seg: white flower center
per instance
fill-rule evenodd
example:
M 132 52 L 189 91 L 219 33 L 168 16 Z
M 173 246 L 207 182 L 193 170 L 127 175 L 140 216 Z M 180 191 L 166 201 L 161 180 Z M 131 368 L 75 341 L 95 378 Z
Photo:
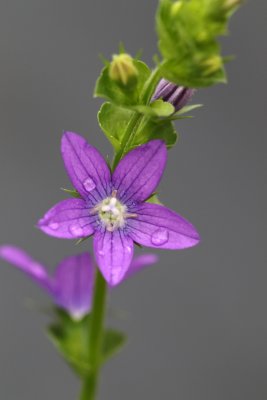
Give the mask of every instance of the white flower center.
M 127 207 L 124 205 L 114 197 L 108 197 L 101 202 L 98 206 L 98 214 L 102 222 L 106 227 L 107 230 L 111 232 L 119 228 L 122 228 L 125 224 L 126 217 Z
M 113 190 L 112 196 L 108 197 L 101 202 L 93 209 L 93 213 L 98 215 L 101 221 L 109 232 L 112 232 L 119 228 L 123 228 L 126 222 L 127 218 L 135 218 L 136 214 L 127 213 L 127 207 L 116 198 L 117 192 Z

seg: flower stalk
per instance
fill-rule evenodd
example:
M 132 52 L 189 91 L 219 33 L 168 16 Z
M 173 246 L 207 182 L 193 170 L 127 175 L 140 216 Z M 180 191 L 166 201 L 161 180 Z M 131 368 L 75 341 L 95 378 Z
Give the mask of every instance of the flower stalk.
M 97 388 L 101 366 L 102 351 L 104 330 L 104 325 L 106 305 L 107 285 L 105 280 L 99 270 L 97 270 L 95 280 L 95 288 L 94 292 L 93 305 L 91 313 L 90 326 L 88 338 L 88 347 L 90 364 L 92 369 L 90 374 L 86 377 L 84 381 L 81 395 L 80 400 L 95 400 L 97 391 Z
M 88 340 L 89 338 L 88 346 L 90 359 L 92 367 L 92 372 L 84 381 L 80 400 L 96 400 L 97 388 L 101 366 L 101 353 L 103 341 L 104 323 L 105 318 L 106 300 L 107 286 L 106 282 L 102 276 L 101 272 L 97 269 L 95 281 L 95 286 L 93 304 L 91 314 L 91 319 Z M 120 150 L 115 154 L 112 171 L 114 171 L 119 162 L 127 151 L 142 120 L 142 117 L 137 111 L 129 122 L 124 135 L 124 139 Z M 158 67 L 153 72 L 142 94 L 142 99 L 149 103 L 160 79 L 160 72 Z

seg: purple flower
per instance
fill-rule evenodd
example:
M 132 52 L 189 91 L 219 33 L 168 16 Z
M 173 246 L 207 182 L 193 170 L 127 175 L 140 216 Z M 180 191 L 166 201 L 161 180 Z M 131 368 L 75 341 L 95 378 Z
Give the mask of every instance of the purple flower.
M 47 292 L 57 306 L 64 309 L 75 319 L 79 320 L 91 310 L 94 281 L 95 266 L 89 253 L 84 253 L 66 258 L 57 267 L 54 276 L 50 277 L 45 266 L 32 258 L 24 251 L 16 247 L 9 245 L 0 246 L 0 257 L 25 273 L 43 289 Z M 131 264 L 125 277 L 126 279 L 145 267 L 156 263 L 158 258 L 152 254 L 147 254 L 135 258 Z
M 195 89 L 188 88 L 176 85 L 162 78 L 159 83 L 151 100 L 151 102 L 161 99 L 172 104 L 175 108 L 176 112 L 183 108 L 190 100 L 195 92 Z
M 199 242 L 199 236 L 195 228 L 188 222 L 173 211 L 163 206 L 145 202 L 158 186 L 166 164 L 167 152 L 164 142 L 159 140 L 154 140 L 135 149 L 127 154 L 120 162 L 112 175 L 106 162 L 99 152 L 95 148 L 88 144 L 84 138 L 74 133 L 67 132 L 63 135 L 61 150 L 66 169 L 73 185 L 82 198 L 63 200 L 48 211 L 38 224 L 39 228 L 47 234 L 59 238 L 74 239 L 83 238 L 94 234 L 94 248 L 96 260 L 103 275 L 108 283 L 113 286 L 117 284 L 123 279 L 129 268 L 133 255 L 133 246 L 135 242 L 143 246 L 166 249 L 182 249 L 194 246 Z

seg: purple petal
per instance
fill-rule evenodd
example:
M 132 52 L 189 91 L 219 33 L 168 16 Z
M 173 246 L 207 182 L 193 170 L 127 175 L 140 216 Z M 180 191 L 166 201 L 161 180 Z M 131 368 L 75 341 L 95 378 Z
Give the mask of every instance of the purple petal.
M 159 257 L 157 255 L 153 254 L 143 254 L 145 255 L 141 255 L 134 258 L 125 276 L 125 279 L 127 279 L 133 275 L 149 266 L 153 265 L 158 262 Z
M 159 83 L 151 100 L 151 102 L 156 100 L 161 99 L 172 104 L 175 108 L 176 112 L 183 108 L 190 100 L 194 94 L 196 90 L 187 87 L 179 86 L 164 79 L 161 79 Z
M 40 286 L 44 289 L 50 292 L 52 284 L 50 278 L 47 273 L 45 266 L 44 266 L 37 261 L 33 259 L 25 252 L 19 248 L 11 245 L 4 245 L 0 247 L 0 258 L 8 262 L 17 268 L 25 273 Z
M 90 211 L 86 206 L 84 199 L 68 199 L 63 201 L 62 201 L 50 209 L 38 223 L 38 227 L 47 234 L 59 238 L 70 239 L 74 239 L 86 237 L 90 235 L 94 232 L 94 228 L 91 226 L 95 216 L 90 215 Z
M 61 262 L 57 268 L 55 275 L 55 289 L 54 300 L 57 305 L 65 309 L 76 319 L 80 319 L 89 312 L 90 312 L 92 303 L 95 269 L 91 257 L 89 253 L 84 253 L 76 256 L 69 257 Z
M 118 230 L 113 232 L 109 232 L 107 231 L 103 233 L 99 232 L 94 236 L 94 248 L 96 260 L 101 271 L 104 277 L 110 286 L 114 286 L 121 282 L 129 267 L 132 260 L 133 254 L 133 241 L 128 237 L 124 235 L 122 231 Z
M 183 249 L 194 246 L 199 243 L 200 238 L 198 233 L 193 225 L 177 214 L 173 211 L 163 206 L 154 204 L 145 203 L 136 208 L 135 213 L 139 216 L 128 220 L 129 230 L 129 234 L 135 242 L 148 247 L 170 249 Z
M 81 136 L 75 133 L 69 132 L 65 132 L 62 138 L 61 149 L 63 160 L 70 179 L 73 185 L 83 198 L 90 199 L 94 204 L 110 194 L 110 190 L 111 174 L 106 162 L 97 149 L 87 143 L 87 141 Z
M 144 201 L 152 194 L 158 185 L 166 165 L 167 155 L 167 150 L 163 141 L 159 140 L 154 140 L 131 151 L 121 160 L 116 169 L 113 176 L 113 188 L 118 190 L 118 195 L 121 200 L 125 202 L 131 201 Z

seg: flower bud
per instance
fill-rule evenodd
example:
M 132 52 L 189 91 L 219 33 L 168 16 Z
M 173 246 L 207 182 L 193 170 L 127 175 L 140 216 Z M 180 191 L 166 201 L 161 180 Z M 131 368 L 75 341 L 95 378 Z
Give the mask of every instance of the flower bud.
M 114 56 L 109 68 L 109 75 L 111 79 L 124 86 L 128 86 L 127 85 L 136 83 L 138 74 L 138 71 L 134 64 L 133 59 L 130 55 L 123 53 L 125 54 L 115 55 Z
M 227 11 L 231 11 L 235 9 L 239 6 L 241 5 L 242 1 L 243 0 L 225 0 L 224 5 L 224 9 Z
M 172 5 L 171 10 L 171 14 L 174 18 L 177 15 L 181 8 L 183 4 L 181 4 L 183 3 L 179 0 L 177 1 L 175 1 Z
M 164 79 L 161 79 L 156 89 L 151 101 L 162 99 L 163 101 L 171 103 L 175 108 L 176 112 L 183 108 L 190 100 L 195 92 L 195 89 L 188 88 L 181 86 L 179 86 Z
M 219 55 L 215 55 L 205 60 L 202 64 L 205 68 L 205 74 L 208 75 L 212 74 L 218 70 L 223 66 L 223 62 L 221 57 Z

